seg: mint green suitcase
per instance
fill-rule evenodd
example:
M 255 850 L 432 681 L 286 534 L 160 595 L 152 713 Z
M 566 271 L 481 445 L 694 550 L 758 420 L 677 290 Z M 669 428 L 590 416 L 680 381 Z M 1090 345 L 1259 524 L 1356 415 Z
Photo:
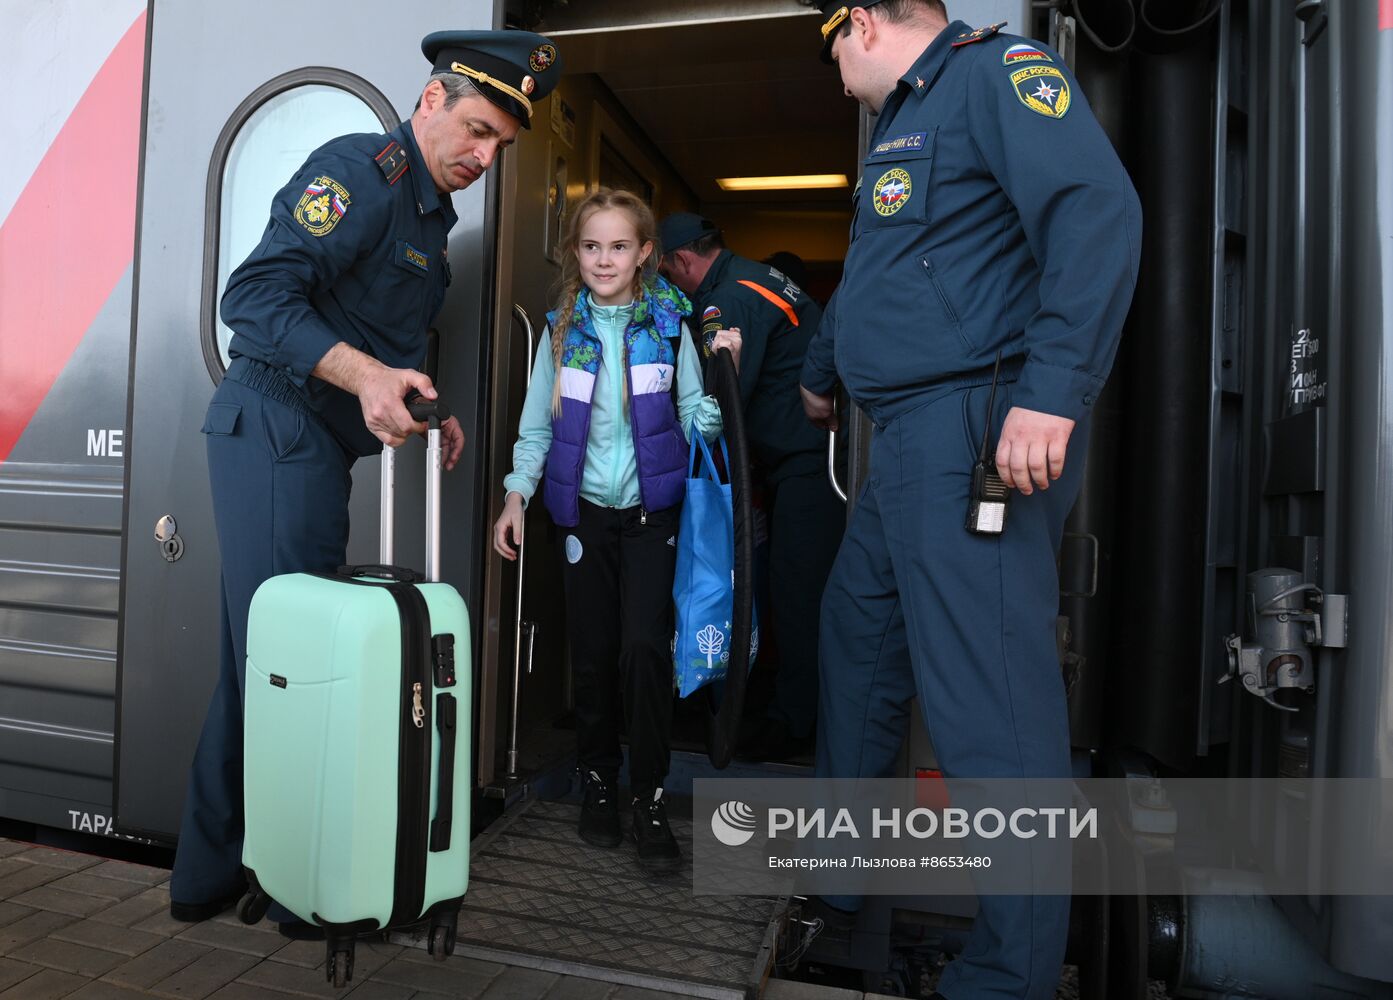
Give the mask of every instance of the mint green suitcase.
M 252 889 L 238 911 L 244 921 L 257 922 L 272 898 L 303 919 L 326 927 L 326 978 L 339 987 L 351 979 L 356 934 L 431 920 L 430 951 L 441 960 L 453 951 L 459 906 L 468 884 L 470 792 L 471 640 L 467 608 L 455 588 L 390 565 L 394 451 L 383 450 L 383 555 L 380 567 L 342 567 L 337 575 L 291 574 L 270 578 L 253 596 L 248 627 L 244 734 L 245 826 L 243 861 Z M 439 580 L 440 431 L 433 421 L 428 443 L 427 578 Z

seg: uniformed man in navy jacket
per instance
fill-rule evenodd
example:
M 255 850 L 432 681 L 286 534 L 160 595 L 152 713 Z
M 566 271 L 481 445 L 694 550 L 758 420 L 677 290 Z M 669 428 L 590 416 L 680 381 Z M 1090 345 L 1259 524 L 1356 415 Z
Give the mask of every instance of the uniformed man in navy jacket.
M 1108 375 L 1136 281 L 1141 241 L 1140 206 L 1128 176 L 1061 57 L 1028 39 L 950 21 L 940 0 L 822 2 L 822 55 L 837 65 L 847 93 L 877 117 L 862 171 L 845 271 L 801 374 L 805 410 L 818 425 L 835 421 L 831 392 L 839 381 L 874 425 L 868 478 L 855 507 L 822 604 L 818 775 L 837 778 L 890 777 L 906 730 L 908 703 L 918 695 L 939 764 L 948 778 L 1060 778 L 1071 774 L 1066 702 L 1053 636 L 1058 606 L 1056 552 L 1080 483 L 1088 415 Z M 966 950 L 943 974 L 938 995 L 954 1000 L 1054 997 L 1063 959 L 1069 912 L 1067 897 L 984 895 Z M 1000 477 L 1014 490 L 1000 535 L 966 531 L 971 475 L 985 430 Z M 828 897 L 832 916 L 859 908 L 858 897 Z M 1003 358 L 993 413 L 987 412 L 994 360 Z
M 205 920 L 233 904 L 242 890 L 242 703 L 248 611 L 254 590 L 273 574 L 334 570 L 346 560 L 350 471 L 355 460 L 425 430 L 409 416 L 403 400 L 414 391 L 435 399 L 432 380 L 416 370 L 427 352 L 427 328 L 441 307 L 450 279 L 447 238 L 457 219 L 450 195 L 476 181 L 531 120 L 534 103 L 552 90 L 561 72 L 556 48 L 545 37 L 522 31 L 434 32 L 421 45 L 433 71 L 409 120 L 387 134 L 345 135 L 318 148 L 275 198 L 261 242 L 231 276 L 221 304 L 223 319 L 232 330 L 229 368 L 213 396 L 205 420 L 213 504 L 222 561 L 222 628 L 220 676 L 194 759 L 170 889 L 172 917 L 188 921 Z M 445 468 L 455 466 L 465 441 L 453 417 L 442 425 Z M 288 936 L 315 936 L 303 919 L 277 905 L 269 912 Z

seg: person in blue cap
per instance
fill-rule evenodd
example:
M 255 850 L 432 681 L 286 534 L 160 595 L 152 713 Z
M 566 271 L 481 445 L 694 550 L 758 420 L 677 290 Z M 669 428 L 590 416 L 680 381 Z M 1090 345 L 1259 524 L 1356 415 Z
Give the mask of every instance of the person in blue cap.
M 800 403 L 799 378 L 808 346 L 822 319 L 822 308 L 797 283 L 777 268 L 738 256 L 725 247 L 721 232 L 708 218 L 681 211 L 661 222 L 662 272 L 692 298 L 705 344 L 725 328 L 739 330 L 743 341 L 739 385 L 745 410 L 744 425 L 756 474 L 765 493 L 769 527 L 769 603 L 779 659 L 772 697 L 767 707 L 753 706 L 737 754 L 746 759 L 782 761 L 811 749 L 817 714 L 818 638 L 812 627 L 843 530 L 846 509 L 833 492 L 825 474 L 827 433 L 808 423 Z
M 403 400 L 414 391 L 434 399 L 432 379 L 416 370 L 427 352 L 427 329 L 443 302 L 450 279 L 448 237 L 457 219 L 450 195 L 474 183 L 532 119 L 534 103 L 553 89 L 561 72 L 556 46 L 540 35 L 518 31 L 434 32 L 421 45 L 433 69 L 410 118 L 388 134 L 347 134 L 318 148 L 275 197 L 261 242 L 230 277 L 221 304 L 223 321 L 232 329 L 229 369 L 214 393 L 203 425 L 222 568 L 222 634 L 219 678 L 193 761 L 170 888 L 171 917 L 184 921 L 206 920 L 234 904 L 242 891 L 242 715 L 248 609 L 254 590 L 272 574 L 331 571 L 346 561 L 350 472 L 353 462 L 426 429 L 411 419 Z M 275 904 L 269 914 L 288 936 L 315 936 L 305 919 Z M 442 425 L 445 468 L 456 465 L 465 441 L 453 417 Z
M 1109 373 L 1134 289 L 1141 247 L 1141 209 L 1130 179 L 1062 59 L 1049 48 L 999 29 L 951 22 L 939 0 L 822 2 L 821 46 L 824 59 L 837 65 L 846 91 L 876 117 L 857 192 L 846 268 L 801 373 L 805 409 L 822 427 L 835 424 L 832 391 L 839 381 L 873 424 L 868 479 L 857 500 L 822 603 L 818 776 L 840 778 L 892 777 L 912 698 L 917 694 L 939 765 L 950 778 L 1069 778 L 1071 770 L 1065 693 L 1055 646 L 1058 588 L 1056 557 L 1066 517 L 1079 490 L 1089 413 Z M 1052 999 L 1063 962 L 1069 914 L 1067 897 L 984 895 L 966 948 L 941 976 L 937 997 Z M 1001 534 L 966 531 L 972 472 L 985 433 L 998 474 L 1012 492 Z M 859 897 L 826 897 L 829 921 L 859 908 Z M 1003 358 L 994 410 L 987 412 L 996 357 Z

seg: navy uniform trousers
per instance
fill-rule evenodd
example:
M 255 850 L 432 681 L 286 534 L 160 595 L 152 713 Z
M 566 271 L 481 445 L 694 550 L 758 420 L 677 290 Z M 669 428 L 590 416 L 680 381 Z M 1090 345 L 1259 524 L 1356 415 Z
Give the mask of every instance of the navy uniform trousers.
M 783 722 L 792 736 L 802 740 L 812 735 L 816 721 L 818 700 L 818 631 L 807 626 L 817 618 L 823 592 L 842 536 L 846 515 L 845 506 L 833 492 L 824 470 L 808 474 L 790 475 L 773 484 L 770 516 L 769 587 L 779 659 L 774 696 L 766 714 Z
M 330 571 L 345 562 L 347 538 L 351 459 L 319 419 L 306 411 L 291 389 L 261 368 L 236 360 L 215 392 L 204 424 L 214 513 L 222 562 L 222 632 L 219 676 L 193 761 L 170 889 L 171 898 L 182 903 L 205 903 L 234 894 L 240 885 L 243 830 L 243 709 L 248 608 L 256 588 L 269 577 L 284 573 Z M 268 913 L 272 920 L 291 921 L 296 916 L 275 905 Z
M 948 778 L 1069 777 L 1070 759 L 1065 694 L 1055 644 L 1058 591 L 1056 557 L 1064 522 L 1081 484 L 1086 425 L 1078 426 L 1070 440 L 1064 475 L 1047 490 L 1012 497 L 1004 534 L 980 537 L 965 531 L 970 475 L 982 437 L 989 386 L 956 386 L 926 394 L 926 401 L 873 432 L 868 480 L 854 509 L 820 609 L 821 685 L 817 775 L 832 778 L 893 778 L 899 750 L 906 736 L 910 698 L 917 695 L 940 767 Z M 1050 1000 L 1055 994 L 1067 941 L 1068 897 L 983 895 L 972 933 L 961 956 L 945 970 L 938 988 L 948 1000 Z M 998 386 L 993 443 L 1010 405 L 1011 385 Z M 860 898 L 828 896 L 826 901 L 842 909 L 859 909 Z

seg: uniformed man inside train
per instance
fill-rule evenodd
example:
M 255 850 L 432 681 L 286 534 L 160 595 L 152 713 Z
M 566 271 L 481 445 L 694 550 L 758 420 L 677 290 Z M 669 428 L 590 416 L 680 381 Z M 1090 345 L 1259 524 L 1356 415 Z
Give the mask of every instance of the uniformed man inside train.
M 779 269 L 732 254 L 712 221 L 691 213 L 675 213 L 660 224 L 663 273 L 691 297 L 706 343 L 721 329 L 739 329 L 743 341 L 739 378 L 745 413 L 745 432 L 765 498 L 769 525 L 769 601 L 780 662 L 766 719 L 752 719 L 740 756 L 779 761 L 811 748 L 817 709 L 817 631 L 812 627 L 845 521 L 845 508 L 830 488 L 825 469 L 827 433 L 809 424 L 802 411 L 798 382 L 808 345 L 822 318 L 821 306 Z
M 232 905 L 242 890 L 242 701 L 248 610 L 253 591 L 272 574 L 332 570 L 346 561 L 350 472 L 354 461 L 425 430 L 407 412 L 403 399 L 415 391 L 435 399 L 433 381 L 417 370 L 427 350 L 427 328 L 439 310 L 451 279 L 447 240 L 457 218 L 450 195 L 478 180 L 531 119 L 534 104 L 554 87 L 561 71 L 556 49 L 545 37 L 522 31 L 433 33 L 421 45 L 432 71 L 411 117 L 390 133 L 345 135 L 317 149 L 275 197 L 261 242 L 231 276 L 221 304 L 223 321 L 232 329 L 229 370 L 212 397 L 205 423 L 212 496 L 222 562 L 221 672 L 193 762 L 170 891 L 173 918 L 201 921 Z M 443 424 L 444 466 L 454 467 L 465 443 L 457 419 Z M 269 914 L 289 937 L 315 934 L 299 916 L 275 904 Z
M 833 423 L 832 392 L 839 381 L 873 424 L 868 479 L 858 498 L 822 604 L 819 776 L 842 778 L 891 776 L 906 731 L 908 705 L 916 693 L 938 762 L 947 777 L 1066 778 L 1071 770 L 1065 695 L 1054 643 L 1058 590 L 1055 559 L 1065 519 L 1079 490 L 1089 414 L 1109 372 L 1135 284 L 1141 241 L 1140 205 L 1126 173 L 1059 54 L 1024 38 L 953 21 L 938 0 L 871 0 L 857 5 L 822 2 L 822 55 L 836 64 L 847 92 L 876 117 L 855 200 L 852 238 L 843 276 L 801 374 L 809 418 L 824 426 Z M 949 1000 L 1054 997 L 1063 959 L 1069 914 L 1067 897 L 982 895 L 971 938 L 936 987 Z M 1012 493 L 1002 534 L 966 531 L 972 468 L 988 425 L 989 454 Z M 845 925 L 859 898 L 822 899 L 828 921 Z M 986 413 L 997 352 L 1004 358 L 994 411 Z

